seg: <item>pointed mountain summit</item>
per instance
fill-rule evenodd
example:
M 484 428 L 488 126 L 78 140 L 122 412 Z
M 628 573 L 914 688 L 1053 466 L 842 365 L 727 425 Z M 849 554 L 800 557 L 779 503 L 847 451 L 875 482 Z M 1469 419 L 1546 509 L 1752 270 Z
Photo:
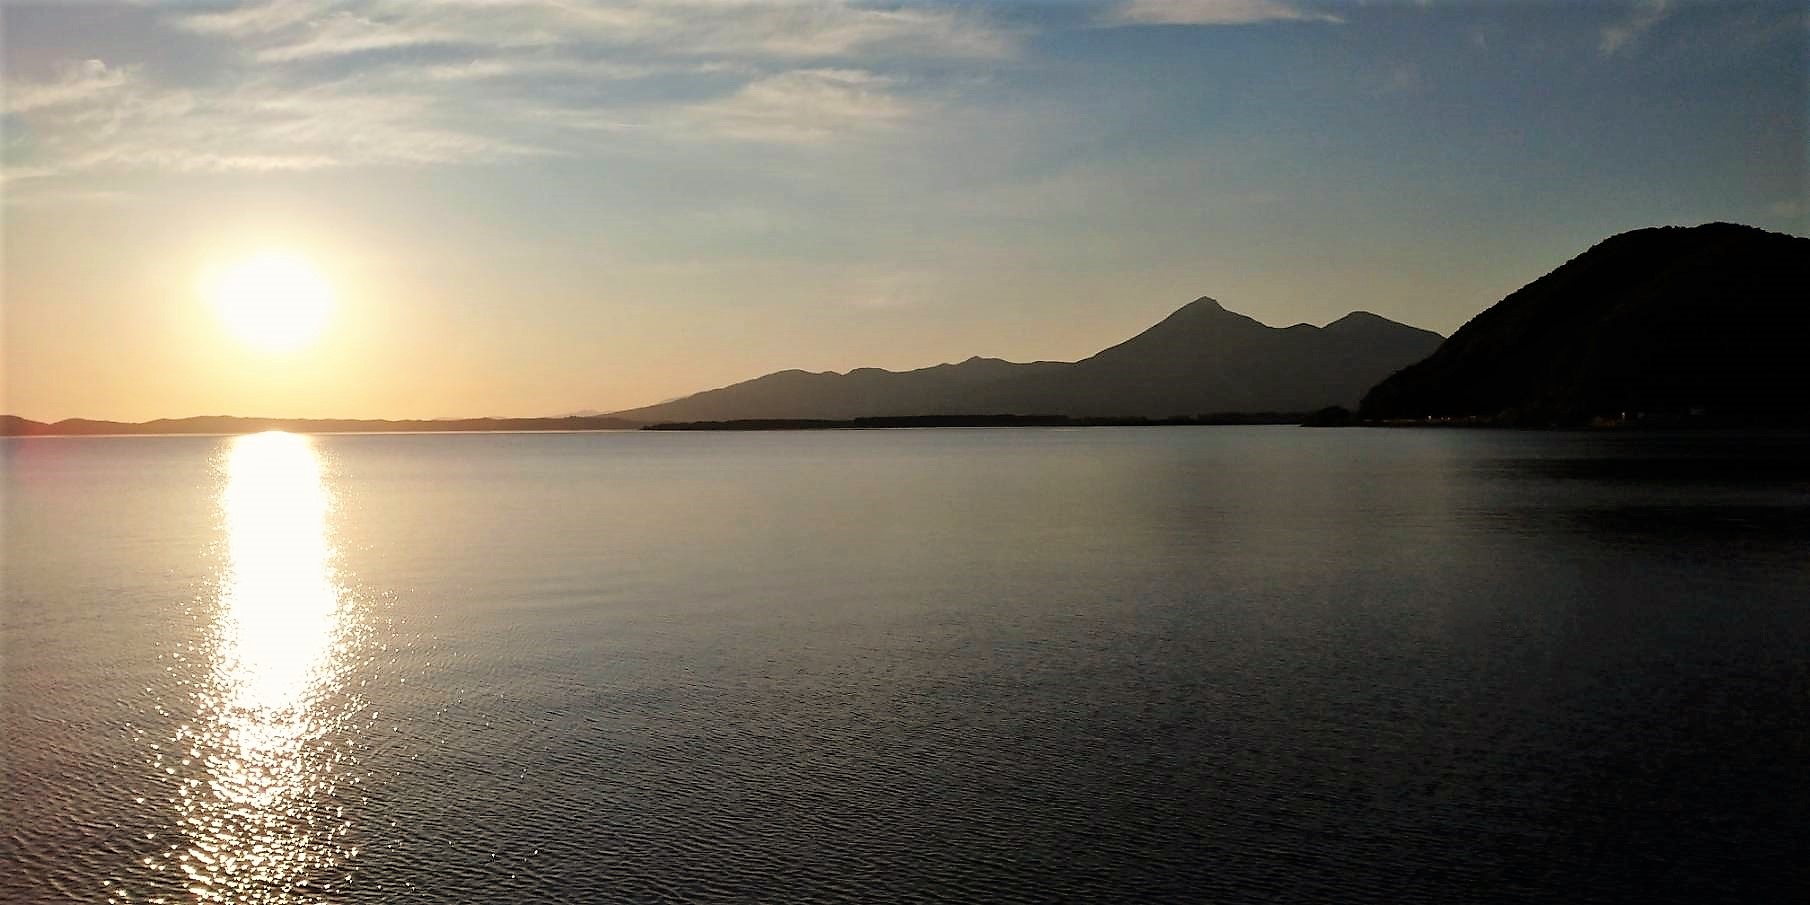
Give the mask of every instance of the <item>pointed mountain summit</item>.
M 1231 412 L 1305 412 L 1336 404 L 1352 408 L 1370 386 L 1407 364 L 1429 354 L 1441 341 L 1440 335 L 1370 315 L 1352 324 L 1352 314 L 1324 328 L 1303 324 L 1285 328 L 1270 327 L 1203 296 L 1138 335 L 1036 381 L 990 388 L 975 401 L 1002 411 L 1043 411 L 1083 416 L 1129 416 L 1162 417 Z
M 1089 417 L 1162 417 L 1234 412 L 1305 412 L 1332 405 L 1354 406 L 1367 388 L 1396 370 L 1431 353 L 1441 342 L 1440 335 L 1358 312 L 1323 328 L 1306 325 L 1278 329 L 1224 308 L 1218 301 L 1204 296 L 1180 308 L 1149 329 L 1080 362 L 1015 363 L 981 357 L 904 372 L 864 368 L 845 373 L 784 371 L 665 403 L 616 413 L 616 417 L 652 422 L 754 419 L 844 419 L 891 416 L 983 414 L 1044 414 Z
M 1810 405 L 1803 391 L 1810 378 L 1803 351 L 1810 346 L 1810 239 L 1725 222 L 1692 227 L 1665 227 L 1637 230 L 1608 238 L 1473 318 L 1429 357 L 1385 381 L 1366 396 L 1361 414 L 1374 419 L 1441 417 L 1479 418 L 1531 425 L 1584 423 L 1598 417 L 1704 418 L 1749 423 L 1803 423 L 1810 420 Z

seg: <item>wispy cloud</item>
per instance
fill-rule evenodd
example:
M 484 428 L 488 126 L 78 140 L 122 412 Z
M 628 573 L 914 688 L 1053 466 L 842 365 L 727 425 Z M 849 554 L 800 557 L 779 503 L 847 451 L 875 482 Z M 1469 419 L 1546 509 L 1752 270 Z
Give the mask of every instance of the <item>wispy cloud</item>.
M 363 91 L 356 83 L 333 83 L 297 89 L 269 81 L 255 81 L 215 92 L 139 85 L 42 109 L 33 116 L 33 159 L 26 167 L 44 176 L 102 170 L 242 171 L 259 172 L 306 170 L 361 163 L 442 163 L 500 159 L 545 153 L 542 149 L 446 120 L 441 100 L 428 96 Z
M 437 31 L 431 28 L 401 26 L 346 11 L 338 11 L 325 16 L 299 29 L 284 29 L 277 41 L 256 51 L 255 58 L 263 62 L 287 62 L 437 44 L 460 44 L 466 36 L 454 31 Z
M 424 65 L 410 63 L 397 68 L 398 77 L 443 82 L 471 82 L 531 78 L 569 78 L 590 81 L 628 80 L 675 74 L 702 74 L 731 71 L 735 66 L 726 63 L 670 64 L 562 57 L 511 56 L 498 58 L 483 58 L 451 63 Z
M 990 60 L 1012 54 L 1016 37 L 969 12 L 938 6 L 871 7 L 846 0 L 441 0 L 264 0 L 222 9 L 167 8 L 163 24 L 221 45 L 228 69 L 185 82 L 159 81 L 93 59 L 71 65 L 44 82 L 10 82 L 6 110 L 24 116 L 32 138 L 28 148 L 8 148 L 8 168 L 44 177 L 78 172 L 137 169 L 262 172 L 365 165 L 495 162 L 550 155 L 578 155 L 625 135 L 657 141 L 726 141 L 818 146 L 887 130 L 932 107 L 900 95 L 901 81 L 877 69 L 905 60 Z M 660 77 L 677 79 L 625 92 L 611 84 Z
M 629 48 L 669 55 L 822 59 L 860 54 L 906 54 L 933 57 L 1000 57 L 1012 52 L 1010 35 L 953 9 L 927 7 L 873 8 L 835 0 L 623 0 L 616 2 L 566 2 L 562 0 L 455 0 L 430 4 L 406 0 L 382 0 L 329 4 L 314 0 L 269 0 L 229 11 L 185 15 L 178 22 L 186 30 L 237 38 L 260 60 L 277 62 L 349 55 L 406 47 L 503 48 L 578 46 Z
M 1419 67 L 1412 62 L 1397 62 L 1388 68 L 1386 72 L 1373 81 L 1372 93 L 1379 95 L 1399 95 L 1420 93 L 1426 88 L 1426 81 Z
M 0 188 L 2 188 L 35 179 L 41 179 L 54 173 L 52 169 L 41 167 L 5 167 L 0 169 Z
M 1127 25 L 1178 25 L 1211 26 L 1246 25 L 1273 22 L 1314 22 L 1337 23 L 1343 21 L 1339 16 L 1311 9 L 1283 0 L 1127 0 L 1109 10 L 1105 17 L 1106 24 Z
M 720 135 L 742 140 L 796 144 L 817 144 L 859 133 L 889 128 L 924 108 L 889 93 L 894 81 L 863 70 L 831 69 L 807 69 L 784 72 L 748 83 L 728 97 L 692 106 L 683 111 L 680 122 L 693 134 Z
M 267 0 L 263 2 L 245 3 L 223 10 L 184 15 L 179 19 L 183 28 L 194 32 L 242 37 L 250 35 L 269 33 L 300 25 L 331 11 L 336 4 L 333 0 Z
M 1671 0 L 1640 0 L 1625 18 L 1602 29 L 1599 50 L 1603 56 L 1612 56 L 1630 47 L 1646 33 L 1668 16 L 1672 10 Z
M 4 110 L 8 113 L 22 113 L 68 105 L 78 105 L 120 88 L 126 84 L 127 74 L 123 69 L 109 66 L 99 59 L 90 59 L 64 66 L 54 79 L 40 83 L 9 81 L 0 88 L 4 93 Z

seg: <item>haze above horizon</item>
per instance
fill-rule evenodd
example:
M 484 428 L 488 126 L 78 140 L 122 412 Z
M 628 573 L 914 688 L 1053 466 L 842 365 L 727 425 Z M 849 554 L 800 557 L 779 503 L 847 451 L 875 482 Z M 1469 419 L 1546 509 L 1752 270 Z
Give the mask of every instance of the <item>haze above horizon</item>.
M 781 370 L 911 369 L 978 355 L 1018 361 L 1080 359 L 1204 294 L 1268 324 L 1325 323 L 1357 309 L 1443 333 L 1606 236 L 1638 227 L 1726 220 L 1806 235 L 1810 19 L 1799 2 L 1542 4 L 1135 0 L 1078 3 L 626 2 L 271 0 L 246 4 L 7 4 L 1 11 L 4 411 L 48 422 L 74 416 L 132 421 L 214 412 L 304 418 L 411 418 L 623 410 Z

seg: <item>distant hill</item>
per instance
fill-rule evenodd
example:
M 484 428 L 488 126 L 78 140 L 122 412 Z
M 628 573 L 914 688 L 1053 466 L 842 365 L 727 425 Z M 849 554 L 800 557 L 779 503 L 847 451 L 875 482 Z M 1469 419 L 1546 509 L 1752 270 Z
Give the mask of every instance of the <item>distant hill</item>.
M 877 416 L 974 413 L 980 410 L 967 407 L 949 408 L 977 389 L 1027 376 L 1048 373 L 1067 366 L 1058 362 L 1014 363 L 976 356 L 958 364 L 945 364 L 904 372 L 861 367 L 845 374 L 788 370 L 651 406 L 614 413 L 617 417 L 649 422 L 714 421 L 745 419 L 848 419 Z
M 151 434 L 238 434 L 277 430 L 301 433 L 362 433 L 588 430 L 625 430 L 640 427 L 642 423 L 613 417 L 499 418 L 414 420 L 288 419 L 205 416 L 132 423 L 84 419 L 68 419 L 48 424 L 10 415 L 0 416 L 0 436 L 144 435 Z
M 1470 321 L 1430 356 L 1377 385 L 1362 401 L 1361 416 L 1372 419 L 1475 418 L 1518 425 L 1581 424 L 1598 417 L 1666 422 L 1695 419 L 1724 423 L 1810 423 L 1810 358 L 1810 240 L 1734 224 L 1714 223 L 1701 226 L 1642 229 L 1611 237 L 1510 295 Z
M 1394 371 L 1433 352 L 1441 336 L 1359 311 L 1326 326 L 1269 327 L 1202 297 L 1140 334 L 1079 362 L 1013 363 L 984 357 L 901 373 L 868 368 L 843 373 L 784 371 L 661 404 L 614 413 L 618 417 L 657 423 L 762 419 L 844 419 L 922 415 L 1028 414 L 1080 417 L 1168 417 L 1231 412 L 1306 412 L 1333 405 L 1354 406 L 1365 390 Z

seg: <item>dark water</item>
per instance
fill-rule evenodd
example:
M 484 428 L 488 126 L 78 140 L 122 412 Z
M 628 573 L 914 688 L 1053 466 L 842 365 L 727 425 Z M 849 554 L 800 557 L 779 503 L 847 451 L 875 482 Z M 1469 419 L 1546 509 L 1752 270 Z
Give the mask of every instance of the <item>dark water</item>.
M 780 433 L 37 439 L 6 442 L 0 901 L 477 903 L 631 901 L 1810 902 L 1810 441 L 1805 438 L 1212 428 Z

